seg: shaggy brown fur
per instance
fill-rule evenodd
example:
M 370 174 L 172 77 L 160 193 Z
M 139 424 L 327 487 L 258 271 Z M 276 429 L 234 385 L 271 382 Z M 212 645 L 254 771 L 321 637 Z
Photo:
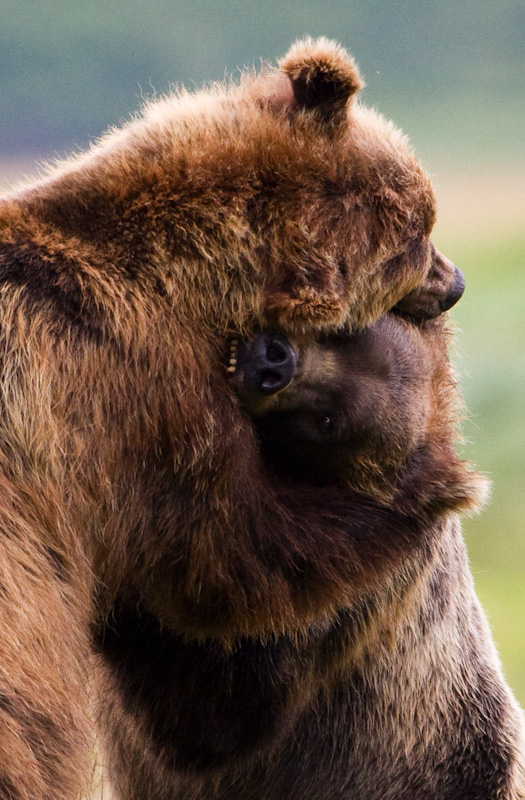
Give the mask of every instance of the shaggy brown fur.
M 325 631 L 313 630 L 295 646 L 295 659 L 286 664 L 287 689 L 293 675 L 307 687 L 299 701 L 294 697 L 296 720 L 287 715 L 287 727 L 244 773 L 231 768 L 213 792 L 206 783 L 198 791 L 184 783 L 179 796 L 185 798 L 338 798 L 381 800 L 523 798 L 525 759 L 522 716 L 501 675 L 488 628 L 476 598 L 457 521 L 445 518 L 428 533 L 424 549 L 415 552 L 371 594 L 365 592 L 351 609 L 341 610 Z M 389 497 L 404 470 L 417 468 L 417 452 L 428 447 L 447 416 L 453 421 L 450 404 L 452 388 L 443 318 L 415 322 L 390 313 L 353 336 L 329 336 L 317 342 L 296 342 L 297 366 L 293 382 L 280 391 L 263 394 L 245 379 L 252 364 L 264 371 L 259 350 L 244 342 L 235 346 L 236 369 L 231 380 L 256 424 L 266 463 L 285 480 L 310 482 L 312 487 L 340 483 L 370 496 Z M 257 676 L 284 680 L 277 657 L 285 645 L 282 637 L 258 653 Z M 228 677 L 240 688 L 233 664 L 243 658 L 253 667 L 253 643 L 243 642 L 230 658 Z M 281 695 L 267 690 L 262 705 L 276 715 L 282 706 Z M 206 701 L 196 701 L 211 746 L 214 727 L 204 724 Z M 244 712 L 247 727 L 252 708 Z M 317 672 L 304 680 L 308 668 Z M 233 778 L 235 789 L 225 789 Z
M 360 694 L 337 682 L 338 664 L 378 636 L 383 622 L 369 624 L 371 603 L 388 622 L 389 638 L 376 638 L 382 648 L 395 641 L 393 612 L 413 564 L 432 566 L 429 547 L 451 513 L 474 503 L 476 480 L 454 454 L 449 414 L 437 414 L 432 436 L 400 473 L 389 504 L 343 486 L 283 485 L 263 464 L 251 422 L 238 405 L 220 362 L 226 337 L 278 324 L 289 335 L 310 337 L 342 328 L 359 329 L 435 279 L 429 234 L 435 214 L 431 187 L 400 134 L 377 115 L 352 102 L 360 80 L 353 62 L 337 47 L 324 41 L 293 47 L 279 70 L 244 78 L 240 86 L 165 99 L 82 156 L 58 166 L 38 184 L 0 201 L 0 406 L 0 525 L 3 535 L 0 563 L 0 796 L 10 800 L 71 800 L 87 787 L 94 738 L 99 735 L 118 798 L 268 797 L 346 797 L 351 778 L 339 769 L 368 728 L 370 691 Z M 332 692 L 349 693 L 348 731 L 326 700 Z M 307 761 L 318 737 L 335 742 L 323 751 L 324 777 Z M 398 711 L 387 719 L 379 747 L 387 748 Z M 308 767 L 295 791 L 297 758 Z M 278 753 L 290 766 L 267 772 Z M 365 678 L 380 686 L 377 663 Z M 511 743 L 504 756 L 513 763 Z

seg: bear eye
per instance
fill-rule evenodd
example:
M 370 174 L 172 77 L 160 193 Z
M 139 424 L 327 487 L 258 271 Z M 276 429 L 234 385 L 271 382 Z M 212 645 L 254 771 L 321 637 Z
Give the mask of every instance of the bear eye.
M 334 422 L 332 416 L 328 414 L 323 414 L 325 415 L 320 416 L 318 422 L 319 428 L 323 433 L 327 433 L 331 432 L 334 426 Z

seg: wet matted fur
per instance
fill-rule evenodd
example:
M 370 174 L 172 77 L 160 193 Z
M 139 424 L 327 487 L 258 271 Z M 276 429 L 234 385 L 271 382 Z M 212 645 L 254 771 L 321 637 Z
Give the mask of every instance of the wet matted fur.
M 0 527 L 3 533 L 0 560 L 0 795 L 11 800 L 71 800 L 87 789 L 96 739 L 117 798 L 373 798 L 371 779 L 389 766 L 397 797 L 438 796 L 444 760 L 458 771 L 453 787 L 462 787 L 478 751 L 451 759 L 424 729 L 420 749 L 413 747 L 422 706 L 391 703 L 386 670 L 399 669 L 401 698 L 426 675 L 441 728 L 476 730 L 476 743 L 495 730 L 464 713 L 461 693 L 448 717 L 446 701 L 458 686 L 439 660 L 455 637 L 454 602 L 442 603 L 450 579 L 464 562 L 453 513 L 477 502 L 478 480 L 456 456 L 448 402 L 436 417 L 436 432 L 401 469 L 388 503 L 349 487 L 283 483 L 265 467 L 251 421 L 233 394 L 221 362 L 225 342 L 232 333 L 246 337 L 269 324 L 292 336 L 312 337 L 371 324 L 408 296 L 425 299 L 438 279 L 429 236 L 435 215 L 431 184 L 394 126 L 353 100 L 361 81 L 354 63 L 342 49 L 324 40 L 296 44 L 278 69 L 244 77 L 239 85 L 165 98 L 81 156 L 58 165 L 40 182 L 0 201 Z M 485 675 L 465 673 L 465 683 L 501 717 L 502 740 L 491 771 L 495 797 L 518 798 L 515 715 L 492 658 Z M 436 548 L 443 548 L 451 564 L 436 566 Z M 469 593 L 462 614 L 477 618 Z M 488 652 L 484 633 L 470 645 Z M 411 769 L 428 755 L 427 770 Z

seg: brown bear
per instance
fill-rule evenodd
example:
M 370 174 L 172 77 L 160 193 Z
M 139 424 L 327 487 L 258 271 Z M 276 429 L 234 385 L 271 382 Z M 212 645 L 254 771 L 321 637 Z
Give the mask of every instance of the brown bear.
M 264 704 L 274 712 L 281 702 L 281 681 L 302 680 L 309 668 L 313 670 L 295 720 L 288 711 L 287 727 L 241 776 L 235 769 L 221 779 L 218 790 L 192 794 L 181 791 L 179 797 L 248 797 L 260 800 L 283 798 L 350 798 L 357 800 L 524 798 L 524 720 L 502 677 L 488 628 L 475 594 L 457 521 L 445 515 L 422 550 L 416 551 L 372 593 L 364 592 L 357 604 L 342 610 L 322 632 L 314 629 L 295 646 L 295 663 L 289 655 L 286 680 L 278 669 L 282 639 L 264 645 L 257 675 L 267 669 Z M 402 316 L 398 308 L 353 335 L 332 335 L 292 344 L 287 336 L 264 331 L 249 342 L 231 341 L 229 363 L 232 384 L 255 423 L 266 464 L 284 480 L 309 482 L 312 487 L 339 483 L 388 502 L 406 469 L 417 469 L 418 451 L 429 446 L 441 426 L 437 418 L 447 415 L 451 380 L 444 318 L 428 320 L 422 312 L 421 296 L 404 301 Z M 243 642 L 230 660 L 249 659 L 254 644 Z M 235 672 L 223 670 L 230 680 L 228 691 L 236 686 Z M 255 702 L 252 691 L 246 723 Z
M 441 385 L 450 379 L 442 322 L 425 326 L 401 319 L 396 309 L 376 323 L 349 335 L 328 335 L 316 341 L 302 340 L 294 347 L 287 336 L 263 331 L 249 343 L 232 340 L 230 347 L 231 384 L 254 420 L 265 462 L 283 479 L 290 478 L 319 485 L 344 485 L 366 494 L 387 500 L 395 490 L 399 474 L 415 451 L 436 438 L 436 419 L 445 415 L 451 392 L 446 392 L 445 407 L 440 407 Z
M 252 420 L 241 408 L 220 359 L 231 335 L 249 339 L 255 331 L 277 328 L 283 335 L 307 339 L 373 324 L 394 306 L 423 307 L 432 318 L 458 290 L 458 274 L 434 255 L 429 237 L 436 211 L 431 186 L 400 133 L 378 115 L 353 102 L 361 81 L 352 58 L 332 42 L 307 40 L 292 47 L 278 69 L 244 77 L 240 84 L 166 98 L 147 107 L 142 117 L 109 134 L 85 154 L 57 165 L 38 183 L 0 200 L 0 531 L 0 796 L 10 800 L 71 800 L 88 788 L 97 746 L 116 798 L 279 797 L 342 797 L 361 791 L 345 765 L 345 748 L 368 738 L 370 689 L 350 694 L 361 707 L 346 706 L 347 682 L 337 682 L 352 650 L 357 684 L 363 680 L 357 666 L 376 634 L 385 648 L 394 636 L 394 600 L 403 595 L 409 605 L 425 579 L 403 594 L 410 573 L 432 568 L 432 543 L 452 527 L 452 513 L 476 503 L 477 479 L 455 454 L 449 384 L 441 385 L 435 432 L 398 474 L 388 499 L 344 485 L 282 480 L 264 461 Z M 409 754 L 416 725 L 381 693 L 381 661 L 376 659 L 368 676 L 391 714 L 380 736 L 386 764 Z M 321 787 L 294 788 L 300 763 L 317 774 L 310 735 L 334 742 L 322 751 Z M 513 778 L 515 745 L 511 734 L 494 768 L 503 798 Z M 262 777 L 280 749 L 289 759 L 264 789 Z M 389 617 L 388 637 L 373 615 L 375 606 Z M 392 727 L 407 734 L 393 751 Z
M 415 548 L 385 579 L 328 619 L 320 619 L 306 630 L 273 637 L 241 637 L 230 647 L 212 639 L 200 642 L 156 628 L 151 617 L 120 609 L 103 644 L 113 678 L 120 672 L 133 713 L 119 700 L 106 709 L 108 723 L 116 726 L 115 741 L 132 753 L 139 709 L 157 741 L 171 744 L 173 762 L 134 750 L 133 769 L 121 766 L 120 786 L 133 775 L 127 796 L 272 800 L 284 798 L 410 799 L 523 797 L 522 723 L 519 711 L 502 678 L 488 630 L 475 596 L 456 519 L 445 516 L 429 529 L 424 548 Z M 406 300 L 402 317 L 397 309 L 351 335 L 324 335 L 317 341 L 265 330 L 247 343 L 234 338 L 230 344 L 230 382 L 254 422 L 266 466 L 283 485 L 344 486 L 388 505 L 404 483 L 415 491 L 427 478 L 423 455 L 433 448 L 450 415 L 451 380 L 444 321 L 410 313 L 421 305 Z M 146 711 L 152 693 L 143 676 L 152 673 L 158 694 L 154 710 Z M 384 542 L 405 532 L 385 519 Z

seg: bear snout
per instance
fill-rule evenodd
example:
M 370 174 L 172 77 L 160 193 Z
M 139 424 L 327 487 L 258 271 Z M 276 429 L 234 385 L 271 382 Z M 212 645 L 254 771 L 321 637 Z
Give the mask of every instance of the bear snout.
M 464 293 L 465 281 L 463 274 L 451 261 L 434 248 L 432 248 L 433 255 L 431 268 L 424 283 L 401 299 L 393 308 L 392 312 L 411 318 L 416 321 L 424 321 L 437 317 L 454 306 Z
M 249 343 L 238 343 L 235 384 L 242 395 L 259 396 L 268 396 L 276 394 L 286 388 L 296 375 L 297 367 L 297 355 L 295 349 L 285 336 L 269 332 L 261 332 Z
M 455 305 L 463 295 L 465 288 L 465 279 L 463 274 L 459 268 L 452 264 L 454 271 L 454 276 L 451 288 L 446 296 L 440 300 L 439 305 L 442 312 L 447 311 Z

